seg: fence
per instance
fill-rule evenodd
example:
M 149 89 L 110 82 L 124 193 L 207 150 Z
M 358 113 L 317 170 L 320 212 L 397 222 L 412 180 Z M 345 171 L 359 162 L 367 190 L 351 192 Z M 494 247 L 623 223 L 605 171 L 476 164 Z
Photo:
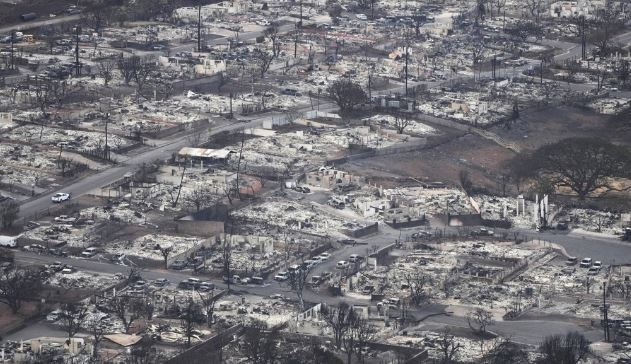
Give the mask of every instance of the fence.
M 320 315 L 323 305 L 324 304 L 320 303 L 316 305 L 303 312 L 298 315 L 298 321 L 302 321 L 310 319 L 314 319 L 318 320 L 320 319 Z
M 379 149 L 371 149 L 366 152 L 348 155 L 340 158 L 333 159 L 327 160 L 326 165 L 332 165 L 343 164 L 348 162 L 357 160 L 364 159 L 376 156 L 405 153 L 419 150 L 424 149 L 428 146 L 426 138 L 420 138 L 420 141 L 406 143 L 405 145 L 387 147 Z
M 172 83 L 173 91 L 176 94 L 182 93 L 190 90 L 197 91 L 209 91 L 219 87 L 223 81 L 224 77 L 223 73 L 217 73 L 209 76 L 187 80 L 179 81 Z
M 207 248 L 212 246 L 215 239 L 214 236 L 202 241 L 198 244 L 196 244 L 188 249 L 176 255 L 172 255 L 167 258 L 167 266 L 169 266 L 175 262 L 175 261 L 182 260 L 186 261 L 189 257 L 197 251 L 201 249 L 202 247 Z
M 358 238 L 366 236 L 378 232 L 378 224 L 376 221 L 375 223 L 355 230 L 351 231 L 351 235 L 355 238 Z
M 423 216 L 416 219 L 408 218 L 407 219 L 402 221 L 398 221 L 395 219 L 390 221 L 386 221 L 386 224 L 395 229 L 399 229 L 415 227 L 422 226 L 426 224 L 427 222 L 425 215 L 423 215 Z

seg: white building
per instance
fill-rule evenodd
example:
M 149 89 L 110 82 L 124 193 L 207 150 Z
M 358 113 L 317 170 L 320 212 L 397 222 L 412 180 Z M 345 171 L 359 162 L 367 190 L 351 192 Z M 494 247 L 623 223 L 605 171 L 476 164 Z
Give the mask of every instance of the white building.
M 589 8 L 582 0 L 580 3 L 576 1 L 559 1 L 551 4 L 550 13 L 551 17 L 556 18 L 570 18 L 583 16 L 588 17 L 590 13 Z
M 550 5 L 550 15 L 554 18 L 570 18 L 583 16 L 586 18 L 594 17 L 600 9 L 602 9 L 607 5 L 605 0 L 579 0 L 575 1 L 561 1 L 555 2 Z
M 217 60 L 205 58 L 201 59 L 202 63 L 194 66 L 194 70 L 195 74 L 200 75 L 211 75 L 227 71 L 226 70 L 226 60 Z

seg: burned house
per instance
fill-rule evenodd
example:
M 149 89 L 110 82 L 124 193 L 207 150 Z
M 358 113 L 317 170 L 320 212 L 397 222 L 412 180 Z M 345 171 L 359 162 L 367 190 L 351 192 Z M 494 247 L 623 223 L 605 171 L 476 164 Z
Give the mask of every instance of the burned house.
M 198 164 L 203 167 L 205 165 L 222 164 L 226 164 L 234 151 L 226 149 L 211 149 L 201 148 L 183 147 L 178 153 L 178 160 L 181 162 L 188 162 L 191 166 Z
M 350 184 L 355 180 L 352 175 L 347 172 L 342 171 L 334 169 L 322 167 L 316 171 L 310 172 L 305 175 L 305 183 L 312 186 L 319 187 L 327 189 L 334 189 L 337 185 Z

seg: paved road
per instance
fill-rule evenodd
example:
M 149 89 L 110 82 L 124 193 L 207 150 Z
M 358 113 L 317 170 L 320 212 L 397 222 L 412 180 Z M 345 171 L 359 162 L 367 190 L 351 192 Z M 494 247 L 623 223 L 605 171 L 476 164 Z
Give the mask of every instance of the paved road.
M 582 327 L 573 323 L 547 320 L 519 320 L 517 321 L 499 321 L 487 328 L 489 330 L 518 343 L 535 346 L 541 343 L 544 337 L 558 334 L 563 335 L 569 332 L 575 331 L 583 333 L 589 340 L 594 341 L 603 340 L 602 330 L 595 328 L 588 328 Z M 416 329 L 438 331 L 443 329 L 445 325 L 467 329 L 469 329 L 466 319 L 462 317 L 441 315 L 431 317 L 416 327 Z
M 24 341 L 40 337 L 67 337 L 67 333 L 59 326 L 55 326 L 48 324 L 44 319 L 33 324 L 27 326 L 17 331 L 2 338 L 0 341 Z
M 22 204 L 20 210 L 20 217 L 29 217 L 52 206 L 51 197 L 54 193 L 61 191 L 71 193 L 74 198 L 85 194 L 97 188 L 107 185 L 120 179 L 126 175 L 139 169 L 143 163 L 149 163 L 157 159 L 166 159 L 173 153 L 186 146 L 190 146 L 190 135 L 196 131 L 191 131 L 188 133 L 175 138 L 158 142 L 158 146 L 140 154 L 132 156 L 124 160 L 121 164 L 94 174 L 82 179 L 77 182 L 28 201 Z M 208 137 L 222 132 L 239 130 L 244 128 L 257 127 L 263 124 L 264 121 L 276 116 L 272 114 L 244 121 L 239 121 L 214 127 L 209 133 L 207 129 L 202 130 L 201 140 L 205 140 Z
M 7 34 L 14 30 L 16 31 L 20 31 L 38 28 L 51 25 L 55 25 L 64 23 L 77 21 L 81 19 L 81 15 L 77 14 L 75 15 L 59 16 L 52 18 L 20 23 L 2 27 L 0 27 L 0 34 Z
M 523 235 L 535 240 L 540 240 L 549 241 L 561 245 L 569 255 L 580 257 L 590 257 L 595 260 L 599 260 L 606 264 L 631 264 L 631 243 L 618 240 L 614 238 L 601 237 L 573 232 L 544 231 L 539 233 L 524 229 L 516 229 Z
M 512 321 L 498 322 L 489 328 L 491 330 L 521 343 L 536 345 L 540 342 L 542 337 L 553 334 L 563 334 L 570 331 L 577 331 L 585 333 L 592 340 L 600 340 L 600 330 L 591 328 L 584 328 L 572 323 L 557 321 L 550 321 L 524 320 L 520 321 Z M 75 258 L 61 258 L 20 251 L 16 251 L 16 260 L 23 264 L 47 264 L 56 261 L 72 265 L 81 271 L 112 274 L 120 273 L 125 274 L 129 271 L 129 267 L 89 259 Z M 295 300 L 295 295 L 291 292 L 286 284 L 272 282 L 264 286 L 242 285 L 232 285 L 233 290 L 261 296 L 267 296 L 278 293 Z M 332 297 L 317 291 L 305 290 L 304 295 L 305 301 L 315 303 L 324 302 L 328 304 L 337 305 L 342 300 L 352 304 L 371 305 L 369 301 L 361 299 L 346 297 Z M 466 317 L 439 315 L 430 317 L 423 321 L 419 327 L 434 328 L 438 329 L 446 325 L 468 328 Z M 160 278 L 167 278 L 172 286 L 192 275 L 190 272 L 186 272 L 159 270 L 144 270 L 140 273 L 144 279 L 149 280 Z M 40 332 L 56 333 L 55 329 L 50 327 L 41 321 L 40 323 L 7 337 L 13 340 L 27 339 L 43 335 Z M 422 307 L 410 313 L 418 320 L 433 314 L 443 312 L 445 306 L 432 304 Z M 221 289 L 227 288 L 224 283 L 215 281 L 216 286 Z M 351 247 L 346 252 L 350 252 Z

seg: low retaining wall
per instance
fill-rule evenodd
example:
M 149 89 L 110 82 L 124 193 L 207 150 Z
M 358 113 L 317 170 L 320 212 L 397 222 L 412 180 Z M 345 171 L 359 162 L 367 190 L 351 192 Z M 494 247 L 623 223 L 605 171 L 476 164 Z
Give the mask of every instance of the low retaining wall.
M 351 231 L 351 235 L 355 238 L 359 238 L 373 234 L 378 233 L 379 229 L 378 228 L 378 224 L 376 221 L 374 224 L 361 228 Z

